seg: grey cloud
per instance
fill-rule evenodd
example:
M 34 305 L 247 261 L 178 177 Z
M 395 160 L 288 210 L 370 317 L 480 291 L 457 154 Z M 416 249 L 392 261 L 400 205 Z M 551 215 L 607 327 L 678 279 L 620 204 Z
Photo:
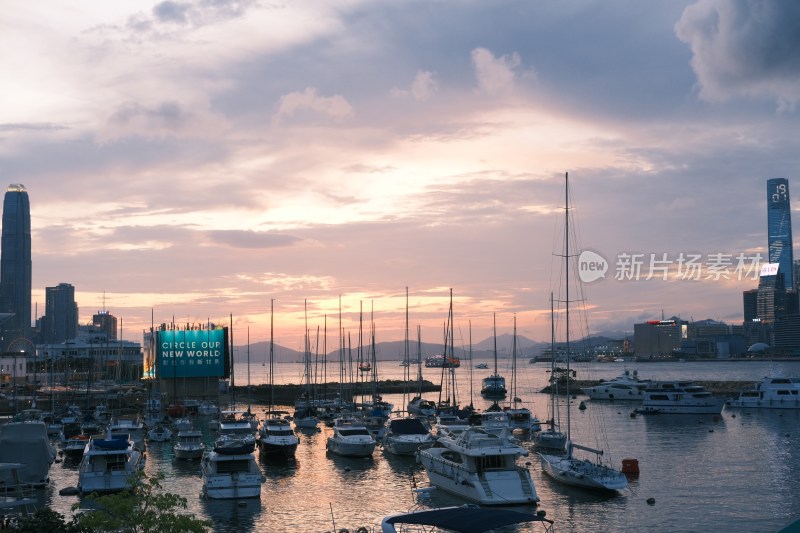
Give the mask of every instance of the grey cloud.
M 185 119 L 186 115 L 178 102 L 172 101 L 165 101 L 154 107 L 147 107 L 135 102 L 128 102 L 121 104 L 113 114 L 109 117 L 110 122 L 117 124 L 127 124 L 138 118 L 142 118 L 153 122 L 157 125 L 168 127 L 170 129 L 177 129 Z
M 237 248 L 248 248 L 252 249 L 284 247 L 292 245 L 302 240 L 298 238 L 290 235 L 261 232 L 234 230 L 220 230 L 218 231 L 210 231 L 205 233 L 210 239 L 214 243 Z
M 65 130 L 70 129 L 66 125 L 54 123 L 6 123 L 4 124 L 0 123 L 0 131 L 8 132 L 23 131 L 42 131 Z
M 167 0 L 158 4 L 153 7 L 153 14 L 158 21 L 163 22 L 183 23 L 187 22 L 187 12 L 190 8 L 190 4 L 175 2 Z
M 782 109 L 793 109 L 800 95 L 800 3 L 772 0 L 755 2 L 744 0 L 728 0 L 718 1 L 702 0 L 685 9 L 675 28 L 676 35 L 691 48 L 693 55 L 691 63 L 697 77 L 701 97 L 710 101 L 722 101 L 736 96 L 775 97 Z

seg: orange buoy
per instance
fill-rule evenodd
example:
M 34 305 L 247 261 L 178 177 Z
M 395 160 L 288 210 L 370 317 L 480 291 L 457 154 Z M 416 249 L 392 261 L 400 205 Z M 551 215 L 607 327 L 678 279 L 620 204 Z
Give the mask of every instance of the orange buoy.
M 627 474 L 638 474 L 640 473 L 639 469 L 638 460 L 634 458 L 627 458 L 622 460 L 622 473 Z

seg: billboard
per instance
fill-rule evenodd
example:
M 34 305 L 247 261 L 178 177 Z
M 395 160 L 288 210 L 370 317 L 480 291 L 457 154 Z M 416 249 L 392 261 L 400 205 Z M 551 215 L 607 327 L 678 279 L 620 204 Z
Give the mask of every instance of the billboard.
M 226 377 L 227 338 L 225 329 L 205 329 L 203 330 L 165 330 L 157 331 L 157 347 L 158 375 L 163 379 L 180 378 L 209 377 Z
M 770 276 L 777 275 L 779 268 L 779 263 L 770 263 L 761 265 L 760 277 Z

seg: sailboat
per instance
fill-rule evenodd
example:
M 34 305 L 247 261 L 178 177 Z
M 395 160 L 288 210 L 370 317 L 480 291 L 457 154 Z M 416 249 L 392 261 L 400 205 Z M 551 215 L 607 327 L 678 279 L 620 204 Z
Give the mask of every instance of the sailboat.
M 416 415 L 408 413 L 404 416 L 398 416 L 387 421 L 387 430 L 382 439 L 382 446 L 385 451 L 399 455 L 413 455 L 421 448 L 433 445 L 433 439 L 428 426 Z M 408 288 L 406 288 L 406 321 L 404 345 L 404 361 L 409 361 L 409 344 L 408 295 Z M 404 381 L 408 384 L 409 370 L 407 364 L 404 370 Z M 405 400 L 405 391 L 403 396 Z
M 550 373 L 551 373 L 549 389 L 548 419 L 545 423 L 547 429 L 543 430 L 535 435 L 534 442 L 538 450 L 553 453 L 563 454 L 566 446 L 567 436 L 560 427 L 559 391 L 558 386 L 560 382 L 558 370 L 556 366 L 556 359 L 554 356 L 550 362 L 551 366 Z M 552 292 L 550 296 L 551 318 L 551 353 L 555 353 L 555 325 L 553 303 L 553 296 Z
M 306 386 L 305 390 L 302 395 L 295 403 L 294 423 L 296 428 L 305 429 L 317 429 L 318 423 L 316 404 L 313 393 L 310 345 L 307 322 L 307 310 L 303 314 L 306 316 L 305 323 L 304 371 Z
M 501 399 L 506 397 L 507 393 L 505 378 L 499 375 L 498 370 L 497 352 L 496 331 L 496 320 L 494 323 L 494 370 L 493 375 L 483 378 L 482 383 L 481 395 L 486 398 L 491 399 Z
M 523 402 L 517 395 L 516 370 L 517 346 L 517 337 L 516 316 L 514 316 L 514 328 L 512 346 L 512 373 L 509 405 L 506 411 L 510 424 L 513 429 L 519 429 L 525 432 L 535 433 L 541 430 L 541 424 L 538 418 L 532 414 L 531 410 L 526 407 L 519 405 Z
M 629 485 L 626 476 L 621 472 L 602 462 L 603 450 L 573 443 L 571 438 L 569 398 L 566 403 L 567 423 L 566 455 L 556 455 L 539 452 L 542 471 L 558 482 L 584 488 L 602 491 L 617 491 L 626 489 Z M 565 219 L 563 253 L 565 300 L 565 335 L 566 353 L 570 354 L 570 287 L 569 283 L 570 263 L 569 233 L 570 211 L 568 174 L 565 174 Z M 574 449 L 582 450 L 595 455 L 596 460 L 583 459 L 573 456 Z M 566 362 L 567 376 L 569 375 L 570 358 L 568 354 Z M 566 386 L 569 388 L 569 379 Z
M 273 330 L 274 300 L 271 300 L 271 308 L 269 358 L 269 376 L 270 394 L 269 407 L 265 414 L 265 418 L 262 422 L 258 434 L 258 441 L 261 454 L 265 456 L 289 459 L 293 459 L 299 442 L 298 438 L 294 433 L 290 423 L 286 418 L 289 412 L 273 410 L 274 400 L 274 349 Z
M 419 417 L 433 417 L 436 413 L 436 403 L 431 400 L 424 399 L 422 396 L 422 386 L 423 382 L 422 369 L 421 344 L 421 328 L 417 325 L 417 391 L 415 396 L 408 401 L 407 408 L 408 412 Z

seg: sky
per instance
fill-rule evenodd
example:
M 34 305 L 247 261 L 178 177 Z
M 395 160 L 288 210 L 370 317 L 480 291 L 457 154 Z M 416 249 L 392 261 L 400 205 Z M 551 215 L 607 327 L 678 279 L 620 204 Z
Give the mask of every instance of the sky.
M 588 332 L 632 331 L 634 323 L 671 316 L 742 322 L 742 291 L 757 287 L 752 270 L 766 250 L 766 179 L 787 177 L 798 220 L 800 110 L 800 3 L 776 1 L 575 0 L 568 2 L 513 0 L 306 1 L 278 0 L 113 1 L 46 0 L 16 4 L 0 13 L 0 186 L 24 184 L 31 204 L 33 301 L 43 315 L 45 287 L 72 283 L 83 324 L 102 309 L 120 318 L 123 338 L 137 340 L 152 323 L 233 323 L 234 343 L 269 340 L 298 349 L 307 330 L 336 346 L 339 320 L 349 336 L 374 328 L 378 342 L 419 336 L 426 342 L 442 341 L 452 290 L 455 337 L 476 340 L 513 331 L 537 341 L 550 339 L 550 293 L 562 289 L 564 180 L 569 172 L 574 255 L 587 250 L 606 275 L 582 284 Z

